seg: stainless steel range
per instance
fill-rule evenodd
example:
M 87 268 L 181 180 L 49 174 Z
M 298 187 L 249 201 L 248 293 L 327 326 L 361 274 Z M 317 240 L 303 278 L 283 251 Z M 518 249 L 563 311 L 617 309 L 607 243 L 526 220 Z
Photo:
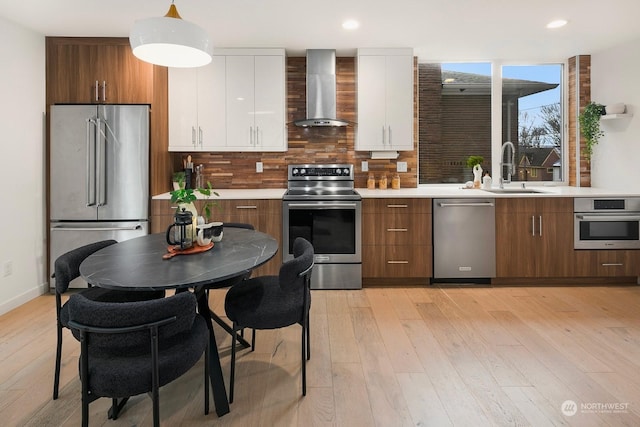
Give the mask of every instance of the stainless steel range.
M 349 164 L 340 164 L 320 165 L 288 165 L 288 189 L 283 198 L 283 260 L 293 259 L 292 248 L 295 237 L 303 237 L 313 244 L 315 252 L 315 263 L 311 285 L 312 289 L 360 289 L 362 285 L 361 224 L 361 196 L 354 190 L 354 166 Z

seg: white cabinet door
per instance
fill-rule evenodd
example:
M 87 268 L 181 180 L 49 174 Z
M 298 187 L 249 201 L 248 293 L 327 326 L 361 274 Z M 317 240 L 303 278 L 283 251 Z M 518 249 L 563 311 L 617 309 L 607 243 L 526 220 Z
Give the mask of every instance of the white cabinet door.
M 358 93 L 357 99 L 358 123 L 356 144 L 354 149 L 365 151 L 413 150 L 413 55 L 359 54 L 358 59 L 357 81 Z
M 226 140 L 226 101 L 225 97 L 226 89 L 225 75 L 226 57 L 222 56 L 214 56 L 211 64 L 205 67 L 198 69 L 198 87 L 197 91 L 198 107 L 198 124 L 200 149 L 207 151 L 215 151 L 225 146 Z
M 252 56 L 227 56 L 226 72 L 227 80 L 226 88 L 227 116 L 227 150 L 248 151 L 281 151 L 286 150 L 286 140 L 284 110 L 285 112 L 285 65 L 284 56 L 280 55 L 272 56 L 250 55 Z
M 196 69 L 179 68 L 169 68 L 169 75 L 168 98 L 169 130 L 169 151 L 191 151 L 196 149 L 197 133 L 197 101 L 196 97 L 197 91 L 197 73 Z
M 385 84 L 386 78 L 386 56 L 358 56 L 357 103 L 357 133 L 356 150 L 381 150 L 386 149 L 386 88 Z
M 226 56 L 226 95 L 227 129 L 226 147 L 248 150 L 254 149 L 256 137 L 254 121 L 255 111 L 255 104 L 254 95 L 255 91 L 254 80 L 254 56 Z
M 413 150 L 414 146 L 413 141 L 413 123 L 414 119 L 413 108 L 413 58 L 410 56 L 388 56 L 386 63 L 386 113 L 387 135 L 387 146 L 393 150 Z
M 193 69 L 181 68 L 169 68 L 169 151 L 183 151 L 214 150 L 220 146 L 224 146 L 226 138 L 225 123 L 225 57 L 214 56 L 212 62 L 206 66 Z
M 255 56 L 255 116 L 256 141 L 255 148 L 259 151 L 286 151 L 287 136 L 285 122 L 285 101 L 286 97 L 285 80 L 285 58 L 281 56 Z

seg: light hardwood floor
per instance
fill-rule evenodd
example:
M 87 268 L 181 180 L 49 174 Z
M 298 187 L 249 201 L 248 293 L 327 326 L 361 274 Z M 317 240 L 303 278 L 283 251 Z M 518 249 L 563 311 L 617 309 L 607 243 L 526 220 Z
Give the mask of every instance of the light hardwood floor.
M 640 287 L 478 287 L 366 288 L 361 291 L 313 291 L 311 315 L 312 357 L 308 364 L 308 394 L 301 397 L 300 374 L 300 330 L 297 325 L 279 331 L 259 331 L 255 353 L 243 350 L 239 353 L 235 401 L 229 414 L 219 419 L 213 410 L 207 417 L 203 412 L 202 360 L 182 378 L 160 389 L 162 425 L 172 426 L 409 426 L 480 426 L 507 425 L 640 426 Z M 44 295 L 0 317 L 0 425 L 80 426 L 79 382 L 77 372 L 78 344 L 67 331 L 63 348 L 62 386 L 59 400 L 51 401 L 55 343 L 54 296 Z M 151 426 L 151 401 L 145 394 L 131 399 L 117 422 L 105 419 L 110 400 L 102 398 L 90 405 L 91 426 Z M 218 329 L 217 334 L 225 379 L 228 380 L 230 337 Z M 217 312 L 222 313 L 223 291 L 212 292 L 210 299 Z M 566 401 L 574 401 L 575 416 L 562 413 L 572 407 Z

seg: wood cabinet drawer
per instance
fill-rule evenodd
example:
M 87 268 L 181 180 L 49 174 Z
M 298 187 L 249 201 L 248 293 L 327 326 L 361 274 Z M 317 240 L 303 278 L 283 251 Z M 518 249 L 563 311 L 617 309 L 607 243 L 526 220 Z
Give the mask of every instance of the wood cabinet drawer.
M 377 278 L 388 277 L 429 277 L 432 275 L 431 268 L 431 261 L 432 257 L 431 246 L 406 246 L 390 245 L 388 246 L 363 246 L 363 277 L 373 277 Z
M 368 245 L 424 245 L 432 243 L 426 240 L 430 235 L 429 231 L 431 228 L 431 215 L 417 214 L 416 215 L 406 214 L 380 215 L 378 214 L 363 214 L 363 244 Z
M 575 250 L 575 266 L 574 275 L 578 277 L 619 277 L 636 276 L 640 275 L 640 251 L 628 250 Z
M 387 199 L 363 199 L 363 213 L 381 213 L 385 214 L 396 213 L 431 213 L 432 206 L 431 208 L 432 199 L 428 198 L 399 198 Z

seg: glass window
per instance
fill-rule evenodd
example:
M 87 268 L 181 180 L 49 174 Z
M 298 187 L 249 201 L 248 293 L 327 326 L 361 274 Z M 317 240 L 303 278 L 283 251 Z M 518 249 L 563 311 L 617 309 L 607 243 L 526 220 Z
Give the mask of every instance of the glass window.
M 484 170 L 491 170 L 491 63 L 425 63 L 419 65 L 420 108 L 419 113 L 420 128 L 419 159 L 419 184 L 446 183 L 459 183 L 473 180 L 472 170 L 466 163 L 468 156 L 480 156 L 484 159 L 481 166 Z
M 562 170 L 563 142 L 562 64 L 502 66 L 502 79 L 492 75 L 492 63 L 419 63 L 419 184 L 462 183 L 473 179 L 472 169 L 466 165 L 469 156 L 479 156 L 483 158 L 481 166 L 486 172 L 501 173 L 506 180 L 511 170 L 511 181 L 561 181 L 564 175 Z M 492 92 L 502 94 L 502 135 L 492 136 Z M 508 144 L 503 150 L 496 150 L 499 143 L 511 142 L 514 148 L 512 153 Z M 492 82 L 499 86 L 492 91 Z M 492 140 L 496 147 L 492 152 Z M 491 158 L 494 151 L 497 158 Z M 502 160 L 497 154 L 502 153 Z
M 511 146 L 503 144 L 501 172 L 507 183 L 510 177 L 512 181 L 560 181 L 563 175 L 562 170 L 563 137 L 562 126 L 562 64 L 552 64 L 548 65 L 502 66 L 502 142 L 512 142 L 516 152 L 511 153 Z

